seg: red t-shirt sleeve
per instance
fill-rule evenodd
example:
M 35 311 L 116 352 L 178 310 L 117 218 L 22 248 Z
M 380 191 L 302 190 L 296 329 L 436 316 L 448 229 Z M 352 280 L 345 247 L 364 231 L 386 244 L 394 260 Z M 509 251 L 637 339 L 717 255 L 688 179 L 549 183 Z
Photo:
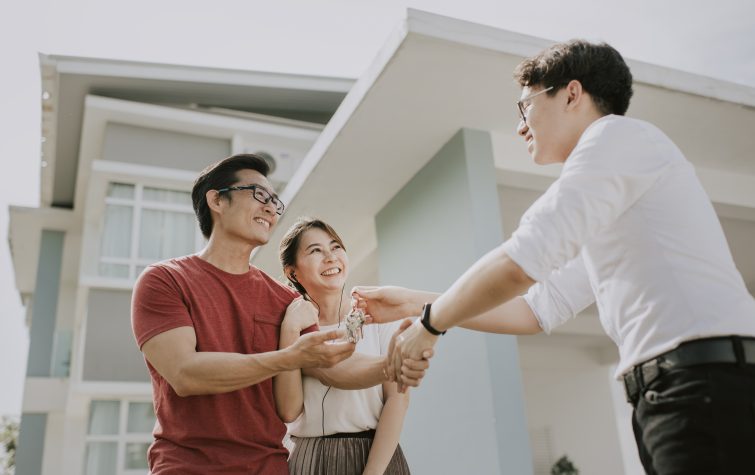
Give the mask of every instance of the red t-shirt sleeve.
M 306 328 L 301 331 L 300 335 L 303 335 L 314 332 L 319 331 L 319 325 L 316 323 Z
M 151 338 L 165 331 L 184 326 L 194 326 L 188 309 L 177 284 L 166 269 L 158 266 L 150 266 L 142 274 L 136 282 L 133 293 L 131 315 L 133 332 L 140 349 Z

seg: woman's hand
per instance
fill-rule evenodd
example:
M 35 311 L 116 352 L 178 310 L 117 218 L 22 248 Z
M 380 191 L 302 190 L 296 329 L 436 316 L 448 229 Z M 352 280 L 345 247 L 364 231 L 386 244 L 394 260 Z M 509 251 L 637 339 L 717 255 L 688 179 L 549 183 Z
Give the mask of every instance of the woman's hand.
M 299 297 L 292 301 L 288 307 L 282 323 L 282 329 L 298 333 L 307 328 L 319 322 L 317 309 L 313 304 L 302 297 Z

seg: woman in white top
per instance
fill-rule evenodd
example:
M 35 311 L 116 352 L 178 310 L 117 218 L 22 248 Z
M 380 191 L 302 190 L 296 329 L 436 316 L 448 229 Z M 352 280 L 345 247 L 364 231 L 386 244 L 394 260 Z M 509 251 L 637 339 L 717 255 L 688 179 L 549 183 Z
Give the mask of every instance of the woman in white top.
M 408 404 L 408 393 L 399 393 L 396 384 L 389 382 L 366 389 L 344 390 L 324 385 L 318 379 L 301 374 L 300 369 L 278 375 L 274 380 L 274 392 L 279 415 L 287 423 L 294 447 L 288 462 L 291 474 L 409 474 L 409 469 L 398 442 Z M 291 304 L 294 309 L 289 309 L 281 325 L 280 349 L 292 345 L 302 330 L 317 323 L 321 330 L 344 328 L 344 319 L 350 308 L 350 297 L 343 298 L 349 267 L 349 261 L 342 241 L 333 228 L 320 220 L 301 217 L 287 232 L 280 245 L 280 260 L 290 283 L 304 296 Z M 365 325 L 355 352 L 375 356 L 386 356 L 391 337 L 398 327 L 398 323 Z

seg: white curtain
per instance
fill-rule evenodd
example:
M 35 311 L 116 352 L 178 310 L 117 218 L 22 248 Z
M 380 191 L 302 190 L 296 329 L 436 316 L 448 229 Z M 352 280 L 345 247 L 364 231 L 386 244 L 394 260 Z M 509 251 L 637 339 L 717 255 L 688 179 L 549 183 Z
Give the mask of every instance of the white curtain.
M 95 475 L 116 474 L 117 449 L 117 442 L 89 442 L 87 445 L 86 470 L 86 475 Z
M 133 206 L 115 205 L 106 205 L 104 229 L 102 241 L 101 257 L 113 257 L 128 258 L 130 254 L 131 235 L 133 211 Z
M 107 196 L 117 198 L 129 199 L 134 200 L 134 192 L 135 188 L 134 185 L 129 184 L 113 183 L 112 182 L 108 184 Z
M 195 251 L 195 231 L 194 215 L 188 213 L 142 209 L 140 232 L 139 257 L 154 260 L 158 260 L 190 254 Z
M 120 411 L 120 401 L 115 401 L 95 400 L 91 402 L 88 434 L 93 435 L 109 435 L 118 434 Z
M 151 434 L 154 427 L 156 418 L 154 414 L 152 402 L 130 402 L 128 412 L 127 433 L 142 433 Z
M 192 205 L 191 194 L 187 192 L 160 189 L 148 187 L 144 187 L 143 192 L 143 200 L 147 201 L 165 203 Z
M 150 443 L 126 443 L 125 464 L 125 469 L 148 469 L 147 454 Z

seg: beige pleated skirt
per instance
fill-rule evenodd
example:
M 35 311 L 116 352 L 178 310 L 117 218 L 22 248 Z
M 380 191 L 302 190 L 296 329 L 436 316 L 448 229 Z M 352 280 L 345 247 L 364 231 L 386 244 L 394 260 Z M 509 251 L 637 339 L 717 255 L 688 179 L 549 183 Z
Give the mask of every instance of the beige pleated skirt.
M 365 467 L 373 440 L 374 430 L 356 434 L 338 434 L 334 436 L 301 438 L 297 437 L 290 437 L 294 447 L 288 461 L 289 473 L 293 475 L 361 475 Z M 409 475 L 410 471 L 407 462 L 399 444 L 396 449 L 390 462 L 384 473 L 388 475 Z

